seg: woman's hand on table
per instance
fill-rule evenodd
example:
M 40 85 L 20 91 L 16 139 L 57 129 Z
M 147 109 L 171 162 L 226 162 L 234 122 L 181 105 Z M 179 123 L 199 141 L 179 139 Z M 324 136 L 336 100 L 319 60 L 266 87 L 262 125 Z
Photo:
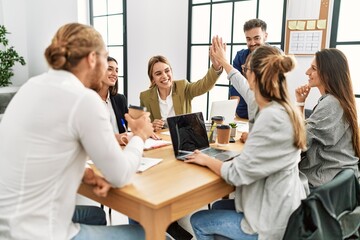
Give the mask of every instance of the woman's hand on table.
M 149 137 L 155 140 L 159 140 L 163 139 L 156 134 L 156 133 L 153 133 L 153 135 Z
M 163 120 L 159 119 L 156 119 L 152 122 L 153 128 L 155 132 L 161 130 L 164 126 L 165 122 Z
M 195 163 L 202 166 L 207 166 L 206 164 L 209 158 L 211 158 L 211 157 L 203 153 L 198 150 L 195 150 L 191 155 L 187 156 L 185 162 L 190 163 Z
M 245 143 L 248 137 L 248 132 L 244 132 L 241 134 L 240 141 L 243 143 Z

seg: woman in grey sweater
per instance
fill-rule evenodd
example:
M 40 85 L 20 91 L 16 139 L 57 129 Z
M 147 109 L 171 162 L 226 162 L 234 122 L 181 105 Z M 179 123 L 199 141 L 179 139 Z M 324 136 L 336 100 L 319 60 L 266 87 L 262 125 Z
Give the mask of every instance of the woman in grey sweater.
M 306 145 L 305 129 L 299 111 L 291 104 L 287 90 L 285 73 L 291 71 L 295 65 L 294 59 L 288 56 L 283 56 L 276 48 L 269 46 L 258 47 L 252 54 L 249 63 L 244 68 L 249 84 L 243 76 L 227 62 L 225 51 L 225 47 L 220 39 L 215 36 L 211 50 L 211 54 L 223 66 L 235 88 L 241 91 L 250 108 L 249 117 L 255 119 L 241 155 L 228 162 L 224 162 L 208 156 L 196 150 L 185 162 L 206 166 L 219 175 L 228 183 L 236 186 L 235 199 L 221 200 L 213 204 L 213 209 L 200 211 L 191 216 L 191 222 L 197 240 L 213 239 L 218 235 L 231 239 L 281 239 L 285 231 L 288 219 L 292 212 L 299 206 L 301 199 L 306 198 L 305 189 L 299 177 L 298 164 L 300 160 L 300 152 Z
M 299 166 L 301 171 L 307 176 L 310 186 L 316 187 L 328 182 L 338 173 L 345 168 L 352 168 L 358 177 L 358 164 L 360 151 L 359 132 L 355 100 L 350 75 L 347 59 L 341 51 L 333 48 L 334 49 L 324 49 L 316 53 L 314 58 L 310 67 L 306 72 L 309 78 L 308 84 L 297 88 L 295 92 L 298 106 L 303 110 L 305 102 L 311 88 L 318 88 L 321 94 L 318 103 L 309 118 L 306 119 L 307 142 L 307 151 L 302 154 L 302 159 Z

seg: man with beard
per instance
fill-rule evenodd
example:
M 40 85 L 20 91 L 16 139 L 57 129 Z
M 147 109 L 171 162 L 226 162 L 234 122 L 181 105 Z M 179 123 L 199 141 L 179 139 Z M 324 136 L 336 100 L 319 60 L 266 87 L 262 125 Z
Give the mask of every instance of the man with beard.
M 263 21 L 259 19 L 252 19 L 245 22 L 243 27 L 244 33 L 246 38 L 247 46 L 249 48 L 238 51 L 233 61 L 233 67 L 237 69 L 241 74 L 245 76 L 242 67 L 245 63 L 248 56 L 253 51 L 258 47 L 264 44 L 266 40 L 268 35 L 266 31 L 268 25 Z M 238 117 L 248 119 L 248 111 L 246 103 L 242 97 L 232 85 L 230 88 L 230 99 L 238 99 L 238 105 L 236 110 L 236 114 Z
M 1 158 L 0 179 L 0 237 L 8 239 L 144 239 L 144 231 L 140 225 L 107 226 L 94 226 L 72 223 L 71 219 L 75 208 L 76 194 L 81 181 L 93 186 L 94 193 L 100 197 L 105 197 L 111 186 L 120 187 L 128 183 L 137 170 L 143 153 L 144 141 L 153 134 L 153 130 L 148 113 L 135 120 L 125 113 L 125 117 L 134 135 L 123 151 L 120 147 L 113 132 L 108 113 L 99 96 L 94 90 L 100 89 L 107 67 L 107 53 L 101 35 L 92 27 L 72 22 L 60 28 L 45 51 L 46 60 L 51 68 L 48 72 L 32 78 L 25 83 L 12 100 L 5 112 L 0 127 L 0 154 Z M 101 171 L 104 177 L 97 176 L 90 168 L 84 169 L 88 156 Z

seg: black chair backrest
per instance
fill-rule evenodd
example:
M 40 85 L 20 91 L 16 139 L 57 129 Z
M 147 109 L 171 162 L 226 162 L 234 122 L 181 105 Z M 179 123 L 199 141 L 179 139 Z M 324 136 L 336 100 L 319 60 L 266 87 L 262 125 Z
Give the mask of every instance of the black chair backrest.
M 295 210 L 290 217 L 285 234 L 283 239 L 289 240 L 302 239 L 344 239 L 342 227 L 338 219 L 340 216 L 353 211 L 356 207 L 360 206 L 360 185 L 352 169 L 345 169 L 335 176 L 333 180 L 313 190 L 307 198 L 302 201 L 298 209 Z M 357 232 L 357 228 L 352 231 Z

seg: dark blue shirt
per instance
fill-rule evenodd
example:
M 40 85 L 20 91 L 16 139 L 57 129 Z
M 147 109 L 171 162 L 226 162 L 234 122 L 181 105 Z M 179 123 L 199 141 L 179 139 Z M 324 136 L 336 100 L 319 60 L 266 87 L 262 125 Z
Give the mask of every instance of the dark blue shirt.
M 236 96 L 240 97 L 240 100 L 236 110 L 236 113 L 238 117 L 248 119 L 248 113 L 247 104 L 240 94 L 237 91 L 233 86 L 231 86 L 229 92 L 230 90 L 230 96 Z M 233 61 L 233 67 L 237 69 L 241 74 L 243 74 L 242 70 L 241 65 L 245 64 L 247 58 L 250 53 L 250 50 L 248 49 L 245 49 L 238 51 Z

